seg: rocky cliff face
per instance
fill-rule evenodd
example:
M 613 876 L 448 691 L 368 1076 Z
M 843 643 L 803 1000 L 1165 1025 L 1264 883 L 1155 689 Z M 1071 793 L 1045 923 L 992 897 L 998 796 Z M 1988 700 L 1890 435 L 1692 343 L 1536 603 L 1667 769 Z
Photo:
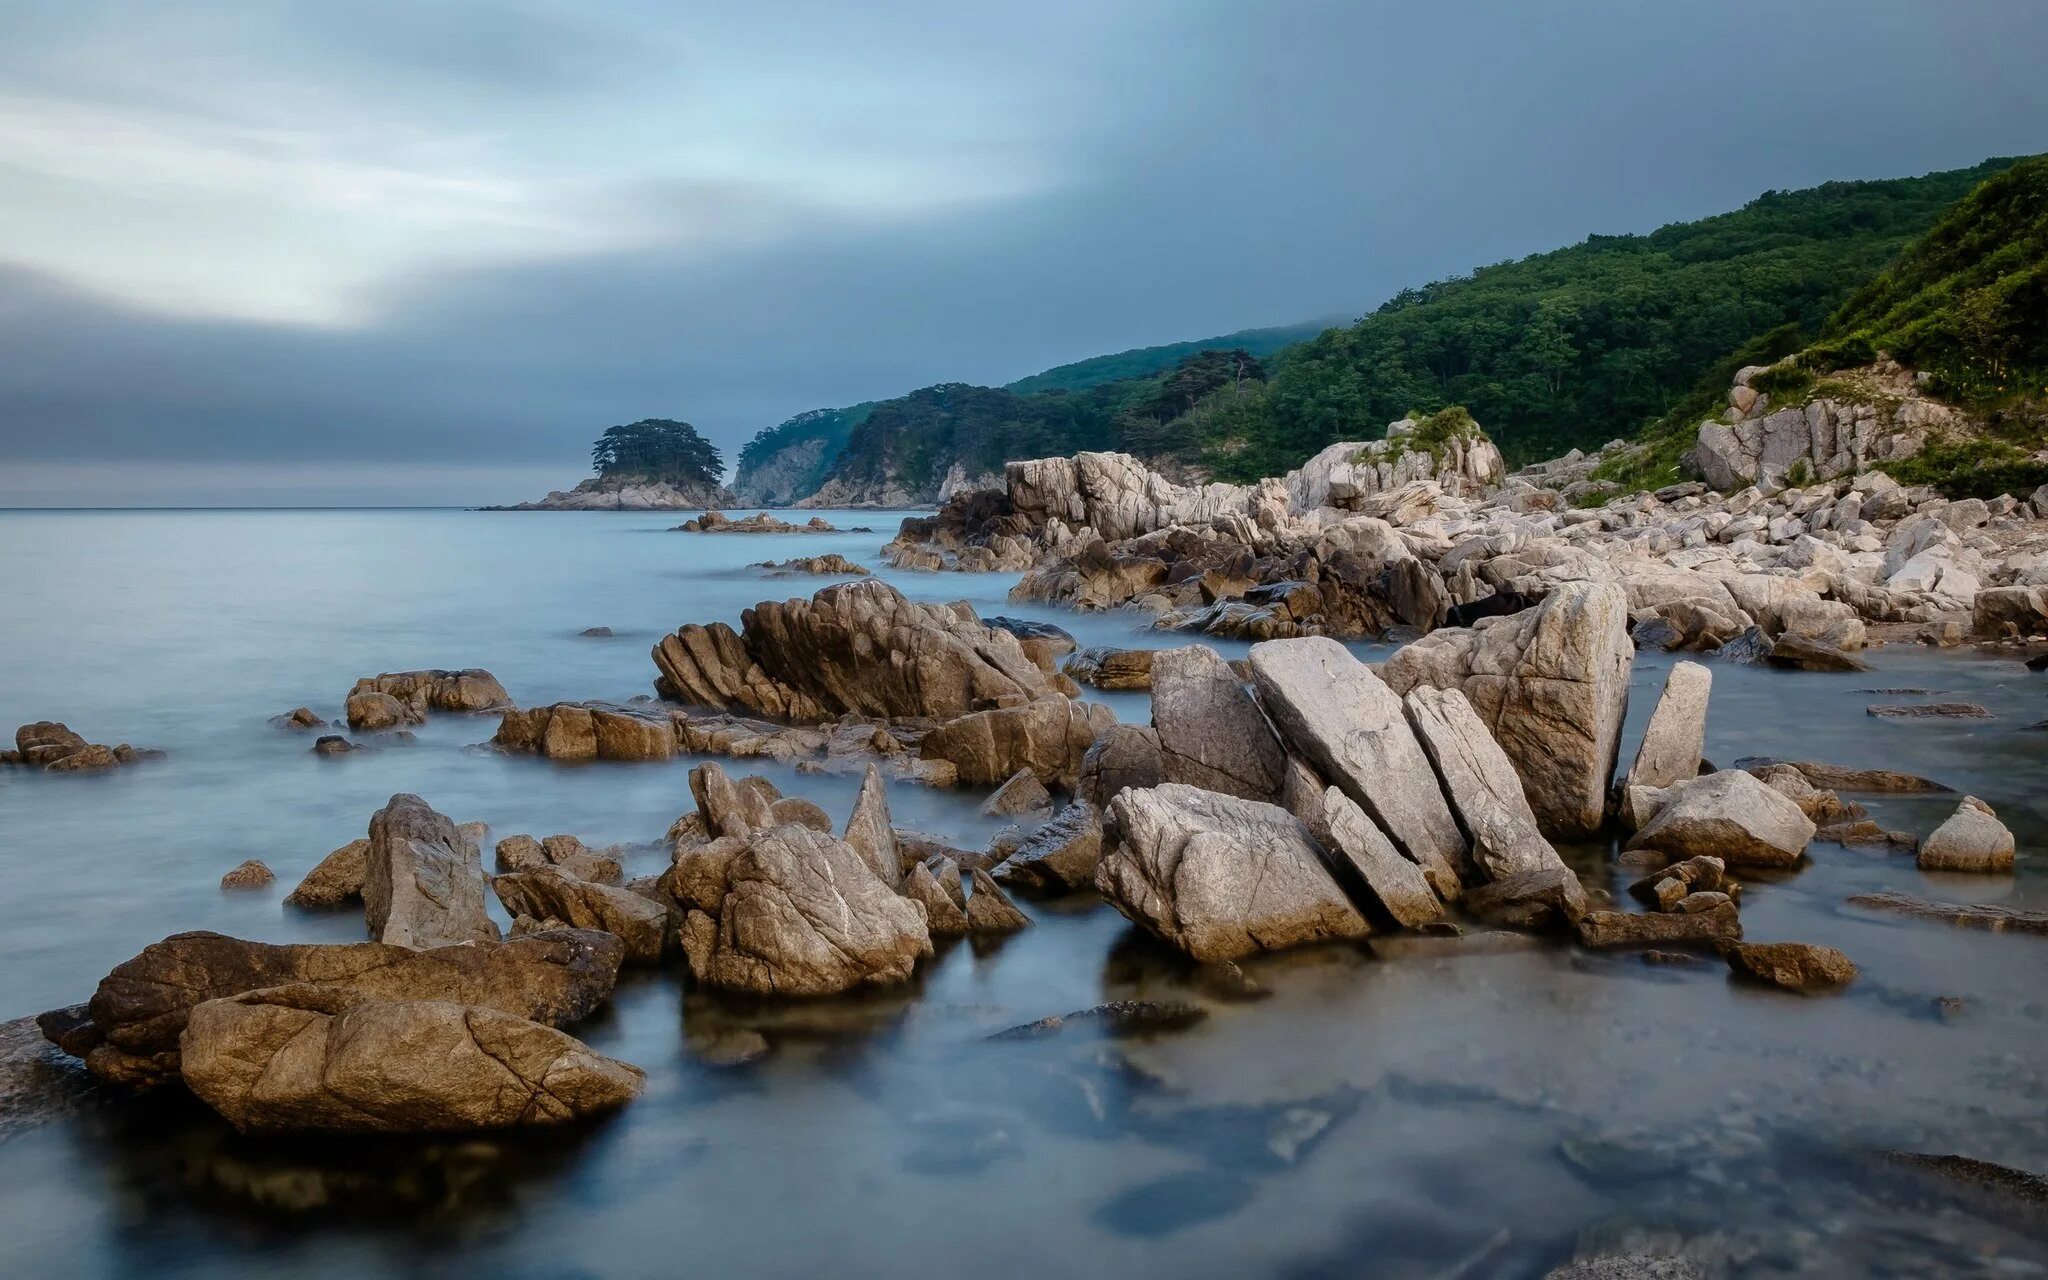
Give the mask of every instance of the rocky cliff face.
M 493 510 L 695 510 L 736 504 L 733 492 L 723 486 L 703 485 L 678 486 L 665 482 L 650 482 L 593 476 L 567 491 L 552 491 L 543 499 Z
M 792 505 L 814 493 L 836 453 L 825 438 L 812 438 L 795 442 L 774 452 L 757 465 L 742 465 L 731 488 L 737 504 L 770 507 Z
M 1737 372 L 1722 419 L 1701 424 L 1697 446 L 1686 455 L 1689 466 L 1714 488 L 1726 491 L 1753 484 L 1767 487 L 1857 474 L 1880 462 L 1901 460 L 1921 452 L 1931 436 L 1976 429 L 1967 415 L 1924 394 L 1914 373 L 1886 358 L 1870 366 L 1835 373 L 1809 383 L 1790 360 L 1771 366 L 1749 366 Z

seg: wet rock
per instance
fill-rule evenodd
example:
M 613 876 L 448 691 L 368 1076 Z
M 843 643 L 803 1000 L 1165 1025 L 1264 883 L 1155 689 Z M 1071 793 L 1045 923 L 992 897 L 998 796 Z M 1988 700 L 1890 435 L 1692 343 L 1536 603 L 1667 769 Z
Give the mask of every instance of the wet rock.
M 373 692 L 393 696 L 423 718 L 426 711 L 472 713 L 503 710 L 511 706 L 511 700 L 503 687 L 491 673 L 481 669 L 447 670 L 435 669 L 383 674 L 359 679 L 351 690 L 351 696 Z
M 753 834 L 725 871 L 729 887 L 716 915 L 693 909 L 683 925 L 682 942 L 694 978 L 707 986 L 776 996 L 823 996 L 866 986 L 886 986 L 908 981 L 917 962 L 933 953 L 924 908 L 875 876 L 858 853 L 837 838 L 791 824 Z
M 1127 788 L 1144 789 L 1156 786 L 1165 781 L 1163 751 L 1157 731 L 1149 727 L 1117 723 L 1092 744 L 1083 757 L 1077 787 L 1078 795 L 1104 809 L 1114 795 Z
M 1675 858 L 1706 856 L 1718 858 L 1727 866 L 1782 867 L 1797 864 L 1816 828 L 1793 801 L 1742 770 L 1725 770 L 1673 786 L 1653 818 L 1629 841 L 1629 848 L 1653 847 Z
M 902 860 L 898 841 L 892 824 L 885 784 L 878 769 L 871 763 L 865 771 L 860 789 L 841 838 L 883 882 L 893 885 L 903 881 Z
M 922 739 L 918 749 L 924 758 L 953 764 L 961 786 L 995 786 L 1022 769 L 1028 769 L 1042 781 L 1075 786 L 1082 760 L 1096 739 L 1116 726 L 1114 711 L 1099 703 L 1083 703 L 1052 696 L 1025 704 L 966 714 L 941 724 Z
M 1629 676 L 1634 650 L 1628 635 L 1627 593 L 1611 583 L 1563 583 L 1534 609 L 1481 622 L 1472 629 L 1440 629 L 1397 651 L 1381 669 L 1388 686 L 1403 696 L 1419 685 L 1461 689 L 1516 768 L 1543 833 L 1550 838 L 1585 839 L 1601 829 L 1627 703 Z
M 373 940 L 414 947 L 432 947 L 464 941 L 497 941 L 499 928 L 489 919 L 485 903 L 486 883 L 477 846 L 458 831 L 454 823 L 413 794 L 397 794 L 370 819 L 370 849 L 366 859 L 363 893 L 366 921 Z
M 1541 832 L 1514 766 L 1460 690 L 1423 685 L 1411 690 L 1404 701 L 1407 717 L 1443 785 L 1443 791 L 1460 826 L 1471 841 L 1471 859 L 1483 877 L 1497 879 L 1564 871 L 1563 863 Z
M 1645 965 L 1674 967 L 1697 966 L 1705 963 L 1705 957 L 1694 953 L 1649 949 L 1641 952 L 1638 957 Z
M 1461 871 L 1470 864 L 1466 843 L 1437 784 L 1435 773 L 1407 720 L 1400 697 L 1337 642 L 1317 637 L 1260 643 L 1252 648 L 1249 661 L 1262 704 L 1291 748 L 1372 817 L 1402 854 L 1422 867 L 1438 897 L 1451 899 L 1460 893 Z
M 528 1019 L 562 1026 L 587 1016 L 611 995 L 624 948 L 610 935 L 564 930 L 501 943 L 483 942 L 419 950 L 372 942 L 345 944 L 268 944 L 201 932 L 172 935 L 111 970 L 87 1005 L 96 1040 L 86 1057 L 88 1068 L 101 1080 L 141 1088 L 152 1087 L 178 1072 L 178 1040 L 191 1010 L 201 1003 L 263 988 L 305 983 L 347 987 L 377 998 L 443 1000 L 491 1007 Z
M 270 723 L 275 726 L 288 729 L 312 729 L 324 727 L 326 723 L 318 714 L 308 707 L 301 706 L 289 712 L 271 718 Z
M 1420 928 L 1442 919 L 1444 907 L 1423 869 L 1400 853 L 1365 812 L 1341 790 L 1332 786 L 1324 791 L 1321 830 L 1327 832 L 1326 846 L 1340 854 L 1364 884 L 1381 909 L 1403 927 Z
M 351 693 L 346 700 L 345 715 L 350 728 L 359 732 L 371 732 L 424 723 L 424 712 L 390 694 L 372 689 Z
M 1741 937 L 1741 927 L 1736 907 L 1727 901 L 1709 911 L 1698 913 L 1595 911 L 1583 915 L 1577 926 L 1581 944 L 1590 948 L 1648 945 L 1657 946 L 1688 942 L 1710 942 Z
M 614 634 L 612 627 L 599 625 L 586 628 L 579 633 L 580 637 L 591 638 L 612 638 Z
M 1299 821 L 1280 807 L 1166 783 L 1158 788 L 1124 791 L 1110 802 L 1118 840 L 1104 855 L 1096 877 L 1097 888 L 1126 917 L 1199 960 L 1229 960 L 1318 941 L 1362 938 L 1371 931 L 1323 864 L 1321 852 Z
M 1882 704 L 1867 706 L 1866 713 L 1873 717 L 1893 719 L 1988 719 L 1993 717 L 1989 710 L 1977 704 L 1965 702 L 1941 702 L 1921 704 Z
M 1734 762 L 1733 768 L 1758 774 L 1773 767 L 1788 765 L 1802 774 L 1813 787 L 1839 791 L 1903 794 L 1947 793 L 1951 788 L 1916 775 L 1880 769 L 1857 769 L 1809 761 L 1788 761 L 1767 757 L 1745 757 Z
M 337 757 L 364 749 L 353 743 L 342 735 L 323 735 L 317 738 L 311 750 L 312 754 L 325 757 Z
M 760 1032 L 746 1028 L 721 1028 L 702 1033 L 686 1027 L 686 1045 L 690 1054 L 705 1065 L 720 1069 L 732 1069 L 748 1065 L 766 1056 L 771 1050 L 770 1042 Z
M 78 1056 L 85 1047 L 65 1047 L 66 1029 L 80 1021 L 82 1006 L 0 1023 L 0 1141 L 59 1119 L 86 1106 L 94 1095 L 89 1077 L 64 1055 Z
M 624 878 L 622 864 L 609 853 L 592 850 L 573 834 L 549 835 L 538 843 L 545 864 L 557 867 L 577 879 L 604 885 L 619 885 Z M 528 870 L 536 868 L 530 863 L 524 866 L 504 868 L 500 870 Z M 503 861 L 502 842 L 499 857 Z
M 1063 672 L 1079 683 L 1107 691 L 1147 690 L 1153 687 L 1153 665 L 1157 649 L 1122 649 L 1105 646 L 1096 646 L 1074 652 L 1062 666 Z
M 1991 808 L 1973 796 L 1965 796 L 1955 812 L 1920 845 L 1917 863 L 1922 870 L 1996 873 L 2010 873 L 2014 867 L 2015 841 L 2011 832 L 2000 822 Z
M 1164 780 L 1254 800 L 1273 802 L 1279 793 L 1285 753 L 1239 676 L 1208 646 L 1196 645 L 1160 652 L 1152 663 L 1152 719 L 1162 751 Z
M 1470 890 L 1462 902 L 1463 909 L 1475 918 L 1502 927 L 1529 930 L 1574 926 L 1588 909 L 1588 898 L 1577 876 L 1561 864 L 1556 867 L 1512 873 Z
M 796 573 L 822 576 L 843 576 L 868 577 L 870 570 L 838 553 L 830 553 L 822 556 L 792 558 L 777 562 L 762 562 L 748 567 L 769 569 L 779 576 Z
M 965 914 L 969 933 L 975 935 L 1000 935 L 1016 932 L 1032 925 L 1031 919 L 1018 909 L 985 869 L 975 868 L 971 877 L 972 891 L 968 897 Z
M 496 876 L 490 885 L 508 913 L 561 921 L 575 928 L 599 930 L 614 935 L 624 943 L 627 963 L 639 965 L 659 964 L 668 936 L 669 914 L 664 906 L 623 888 L 581 880 L 557 865 Z
M 539 841 L 526 834 L 514 834 L 497 841 L 494 852 L 495 868 L 501 874 L 529 871 L 548 866 L 550 862 Z
M 219 887 L 226 890 L 256 889 L 266 887 L 275 881 L 275 876 L 261 860 L 250 859 L 241 863 L 222 876 Z
M 1725 948 L 1724 957 L 1733 973 L 1787 990 L 1805 993 L 1839 990 L 1857 978 L 1858 970 L 1845 954 L 1835 948 L 1803 943 L 1753 943 L 1735 942 Z
M 671 759 L 678 751 L 678 728 L 668 713 L 591 700 L 579 703 L 565 702 L 506 712 L 492 740 L 492 746 L 510 753 L 535 754 L 561 761 L 655 761 Z
M 1022 844 L 994 869 L 994 878 L 1008 886 L 1046 893 L 1070 892 L 1093 886 L 1102 851 L 1104 835 L 1101 815 L 1095 806 L 1083 799 L 1065 808 L 1027 837 Z
M 1062 1015 L 1054 1015 L 991 1034 L 987 1039 L 997 1041 L 1036 1039 L 1068 1031 L 1090 1030 L 1111 1037 L 1146 1035 L 1184 1030 L 1206 1019 L 1209 1011 L 1198 1005 L 1182 1001 L 1119 1000 Z
M 61 722 L 42 721 L 21 725 L 15 733 L 16 749 L 13 762 L 51 772 L 93 772 L 135 762 L 163 758 L 160 751 L 139 751 L 125 744 L 115 747 L 90 743 Z
M 2011 932 L 2048 935 L 2048 912 L 2017 909 L 1990 904 L 1953 903 L 1921 899 L 1891 891 L 1854 895 L 1847 899 L 1848 905 L 1993 932 Z
M 205 1002 L 193 1010 L 180 1041 L 185 1082 L 199 1098 L 244 1132 L 420 1133 L 561 1124 L 613 1110 L 637 1096 L 645 1082 L 638 1068 L 597 1054 L 561 1031 L 493 1009 L 439 1001 L 373 999 L 346 989 L 302 984 Z
M 342 906 L 360 902 L 368 858 L 372 846 L 367 838 L 354 840 L 332 851 L 305 876 L 300 883 L 284 900 L 287 905 L 309 908 L 325 908 Z
M 1674 664 L 1649 722 L 1625 785 L 1665 788 L 1698 776 L 1712 677 L 1709 669 L 1692 661 Z
M 1820 672 L 1858 672 L 1874 670 L 1870 664 L 1816 637 L 1786 631 L 1773 640 L 1768 659 L 1771 665 Z
M 923 863 L 916 863 L 904 883 L 902 891 L 905 897 L 924 906 L 929 934 L 934 937 L 956 937 L 968 933 L 968 921 L 964 906 L 964 891 L 957 901 L 941 883 L 931 868 Z M 959 886 L 959 871 L 955 865 L 951 871 L 952 885 L 957 890 Z
M 982 805 L 980 811 L 985 816 L 1010 816 L 1051 807 L 1052 797 L 1036 775 L 1027 769 L 1021 769 L 1006 780 Z

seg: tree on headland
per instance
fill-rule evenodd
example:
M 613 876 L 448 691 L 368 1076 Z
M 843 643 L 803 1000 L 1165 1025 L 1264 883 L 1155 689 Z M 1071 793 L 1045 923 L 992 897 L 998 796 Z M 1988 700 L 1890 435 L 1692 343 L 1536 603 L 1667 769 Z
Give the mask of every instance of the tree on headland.
M 682 485 L 717 485 L 724 467 L 719 450 L 704 438 L 687 422 L 663 419 L 648 419 L 608 428 L 592 447 L 592 460 L 598 475 L 606 479 L 637 479 Z

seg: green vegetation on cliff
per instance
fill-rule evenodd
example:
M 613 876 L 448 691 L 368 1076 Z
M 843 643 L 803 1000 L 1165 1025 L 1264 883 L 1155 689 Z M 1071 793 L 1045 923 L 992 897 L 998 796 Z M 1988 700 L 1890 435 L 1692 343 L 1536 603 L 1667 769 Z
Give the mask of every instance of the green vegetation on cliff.
M 1062 365 L 1005 385 L 1003 389 L 1020 394 L 1059 390 L 1080 391 L 1117 381 L 1149 377 L 1175 367 L 1188 358 L 1208 350 L 1241 350 L 1261 359 L 1273 355 L 1284 348 L 1316 337 L 1330 322 L 1320 321 L 1294 325 L 1245 330 L 1202 340 L 1139 348 Z
M 801 473 L 779 478 L 777 496 L 808 496 L 822 484 L 853 432 L 875 406 L 870 402 L 839 409 L 816 409 L 801 413 L 755 435 L 740 451 L 734 487 L 745 496 L 757 487 L 762 471 L 783 459 L 801 463 Z M 800 448 L 815 441 L 815 448 Z
M 719 450 L 702 437 L 691 424 L 675 420 L 649 419 L 608 428 L 594 444 L 591 457 L 598 476 L 607 480 L 665 482 L 679 486 L 718 486 L 724 468 Z

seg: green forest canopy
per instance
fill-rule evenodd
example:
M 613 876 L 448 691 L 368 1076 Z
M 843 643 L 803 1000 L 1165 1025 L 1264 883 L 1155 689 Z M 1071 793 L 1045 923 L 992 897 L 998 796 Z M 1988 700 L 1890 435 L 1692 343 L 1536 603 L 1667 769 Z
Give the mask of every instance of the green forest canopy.
M 598 475 L 607 479 L 636 479 L 680 485 L 717 485 L 721 479 L 724 466 L 719 451 L 686 422 L 662 419 L 648 419 L 608 428 L 592 447 L 592 459 Z

